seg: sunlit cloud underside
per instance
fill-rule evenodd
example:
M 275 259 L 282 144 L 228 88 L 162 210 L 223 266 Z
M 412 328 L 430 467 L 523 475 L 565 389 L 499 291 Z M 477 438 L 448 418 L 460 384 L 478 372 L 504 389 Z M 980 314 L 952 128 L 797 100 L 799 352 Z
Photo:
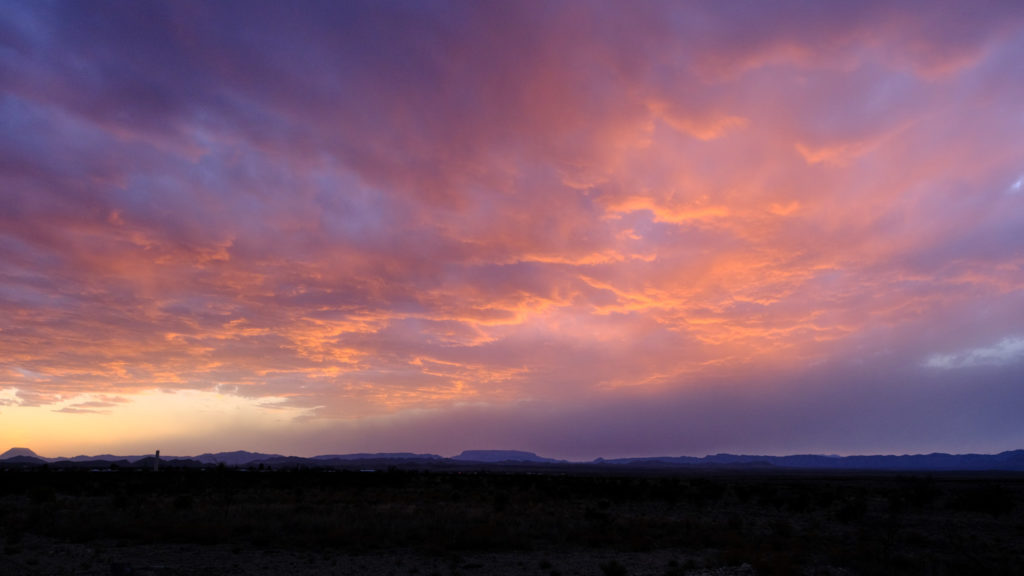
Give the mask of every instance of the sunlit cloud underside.
M 726 3 L 362 3 L 192 2 L 119 4 L 14 2 L 0 22 L 0 390 L 0 440 L 52 454 L 162 449 L 181 454 L 242 448 L 299 454 L 412 450 L 451 454 L 467 447 L 521 448 L 567 458 L 668 453 L 996 451 L 1024 446 L 1024 268 L 1024 4 L 873 2 L 811 7 L 796 2 Z

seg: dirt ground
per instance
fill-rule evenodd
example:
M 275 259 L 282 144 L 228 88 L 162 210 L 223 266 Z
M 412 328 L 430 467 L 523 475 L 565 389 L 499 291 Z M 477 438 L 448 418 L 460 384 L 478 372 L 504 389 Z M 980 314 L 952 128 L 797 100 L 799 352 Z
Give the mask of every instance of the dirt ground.
M 599 475 L 511 474 L 461 474 L 395 470 L 372 475 L 355 472 L 295 471 L 252 474 L 229 470 L 108 473 L 39 470 L 0 473 L 0 576 L 72 574 L 114 576 L 222 574 L 369 574 L 415 576 L 498 575 L 695 576 L 736 574 L 766 576 L 859 574 L 864 576 L 994 574 L 1024 576 L 1024 477 L 1017 475 L 880 475 L 736 473 Z
M 147 576 L 226 575 L 251 576 L 276 575 L 343 576 L 354 575 L 405 576 L 470 576 L 474 575 L 515 576 L 615 576 L 624 575 L 753 576 L 756 572 L 748 565 L 729 567 L 703 568 L 701 559 L 671 551 L 659 551 L 639 553 L 608 551 L 485 553 L 432 556 L 403 551 L 351 554 L 335 551 L 256 550 L 220 545 L 121 545 L 115 542 L 79 544 L 26 535 L 16 546 L 3 546 L 5 553 L 0 556 L 0 573 L 9 576 L 50 576 L 65 575 L 88 576 Z

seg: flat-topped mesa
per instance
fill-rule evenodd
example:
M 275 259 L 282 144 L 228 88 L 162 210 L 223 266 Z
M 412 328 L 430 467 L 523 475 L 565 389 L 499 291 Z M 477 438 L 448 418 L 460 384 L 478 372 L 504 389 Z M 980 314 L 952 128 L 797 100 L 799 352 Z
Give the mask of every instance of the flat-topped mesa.
M 517 462 L 554 463 L 562 461 L 549 458 L 542 457 L 532 452 L 515 450 L 466 450 L 451 459 L 461 461 L 486 463 Z
M 23 447 L 13 447 L 0 455 L 0 460 L 22 456 L 31 458 L 44 459 L 31 449 Z

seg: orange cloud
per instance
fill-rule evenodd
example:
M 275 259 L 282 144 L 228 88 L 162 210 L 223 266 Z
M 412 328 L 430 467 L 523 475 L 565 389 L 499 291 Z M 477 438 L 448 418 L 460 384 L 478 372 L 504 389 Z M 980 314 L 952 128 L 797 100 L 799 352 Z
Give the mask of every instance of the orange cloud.
M 242 429 L 322 431 L 337 425 L 354 434 L 372 421 L 506 410 L 568 411 L 577 402 L 603 415 L 607 405 L 656 396 L 715 407 L 821 376 L 816 370 L 852 362 L 904 391 L 936 374 L 922 369 L 928 357 L 973 370 L 963 358 L 1021 333 L 1022 263 L 1019 122 L 1024 83 L 1015 82 L 1022 14 L 1010 6 L 922 11 L 907 3 L 869 2 L 807 10 L 784 2 L 735 10 L 712 6 L 474 4 L 385 11 L 342 4 L 293 13 L 268 4 L 240 14 L 226 5 L 211 6 L 174 31 L 128 6 L 109 19 L 85 18 L 76 6 L 14 8 L 9 87 L 0 114 L 11 129 L 0 135 L 0 189 L 7 191 L 0 214 L 0 405 L 30 431 L 28 414 L 93 422 L 151 411 L 164 392 L 217 413 L 244 412 Z M 837 378 L 820 402 L 842 404 L 858 383 Z M 776 423 L 794 421 L 797 392 L 780 393 Z M 211 30 L 236 29 L 241 18 L 251 36 L 214 35 Z M 994 376 L 983 403 L 998 395 L 1003 382 Z M 80 65 L 68 67 L 68 53 L 82 54 Z M 272 428 L 253 424 L 272 413 Z

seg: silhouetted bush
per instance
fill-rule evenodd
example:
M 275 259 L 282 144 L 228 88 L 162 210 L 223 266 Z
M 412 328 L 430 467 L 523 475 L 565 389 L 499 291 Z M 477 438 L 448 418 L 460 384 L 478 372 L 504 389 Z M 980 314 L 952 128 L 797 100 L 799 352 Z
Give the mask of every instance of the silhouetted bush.
M 612 559 L 599 565 L 601 571 L 604 576 L 627 576 L 628 570 L 620 563 L 616 560 Z

